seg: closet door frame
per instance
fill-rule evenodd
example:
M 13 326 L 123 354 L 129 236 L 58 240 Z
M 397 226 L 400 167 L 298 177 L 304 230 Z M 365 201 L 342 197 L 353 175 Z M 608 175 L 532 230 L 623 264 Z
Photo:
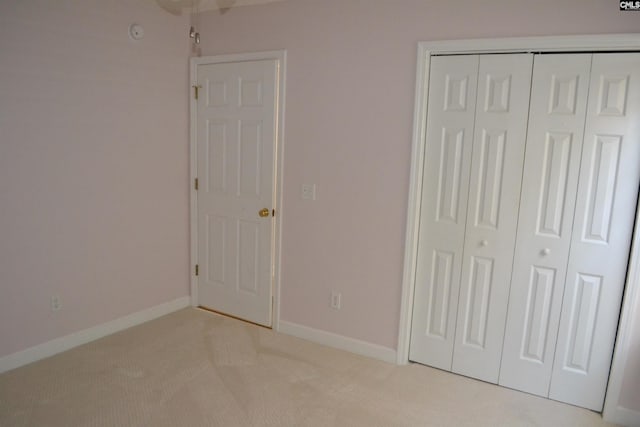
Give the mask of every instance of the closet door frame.
M 424 164 L 430 60 L 432 56 L 452 54 L 528 53 L 575 52 L 640 51 L 640 34 L 613 34 L 609 35 L 557 36 L 521 38 L 456 40 L 432 42 L 419 42 L 418 47 L 413 136 L 408 207 L 405 246 L 405 254 L 397 358 L 397 364 L 407 364 L 409 360 L 410 335 L 418 251 L 418 237 Z M 640 421 L 640 413 L 629 410 L 619 405 L 619 401 L 624 371 L 631 343 L 630 338 L 633 320 L 640 312 L 636 313 L 636 299 L 640 298 L 640 214 L 638 209 L 630 256 L 629 268 L 625 286 L 621 314 L 605 403 L 604 418 L 608 421 L 628 424 Z

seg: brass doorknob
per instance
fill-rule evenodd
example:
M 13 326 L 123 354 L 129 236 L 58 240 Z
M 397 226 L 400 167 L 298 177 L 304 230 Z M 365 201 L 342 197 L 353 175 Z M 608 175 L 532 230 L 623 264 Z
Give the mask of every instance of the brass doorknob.
M 259 211 L 259 216 L 262 217 L 267 217 L 271 214 L 270 213 L 268 208 L 263 208 L 263 209 Z

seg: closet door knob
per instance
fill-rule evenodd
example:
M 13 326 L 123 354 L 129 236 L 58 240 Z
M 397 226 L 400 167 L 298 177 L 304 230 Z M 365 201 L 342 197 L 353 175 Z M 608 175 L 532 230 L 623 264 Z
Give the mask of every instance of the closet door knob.
M 545 256 L 549 255 L 551 251 L 549 248 L 546 248 L 541 251 L 541 253 L 544 257 Z
M 483 247 L 484 247 L 488 246 L 489 242 L 486 240 L 481 240 L 480 242 L 480 246 Z

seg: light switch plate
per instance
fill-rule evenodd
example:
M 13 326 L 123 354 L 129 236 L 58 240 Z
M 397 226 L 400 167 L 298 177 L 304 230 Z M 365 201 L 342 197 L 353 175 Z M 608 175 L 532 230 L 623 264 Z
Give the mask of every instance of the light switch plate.
M 316 200 L 316 185 L 314 184 L 302 184 L 302 198 L 308 200 Z

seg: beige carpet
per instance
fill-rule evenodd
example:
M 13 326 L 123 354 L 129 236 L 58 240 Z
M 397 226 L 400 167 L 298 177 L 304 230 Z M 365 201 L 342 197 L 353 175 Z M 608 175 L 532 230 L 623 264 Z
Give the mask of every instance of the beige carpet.
M 30 365 L 0 375 L 0 426 L 301 426 L 605 426 L 599 414 L 418 365 L 400 367 L 307 342 L 235 320 L 189 308 Z

